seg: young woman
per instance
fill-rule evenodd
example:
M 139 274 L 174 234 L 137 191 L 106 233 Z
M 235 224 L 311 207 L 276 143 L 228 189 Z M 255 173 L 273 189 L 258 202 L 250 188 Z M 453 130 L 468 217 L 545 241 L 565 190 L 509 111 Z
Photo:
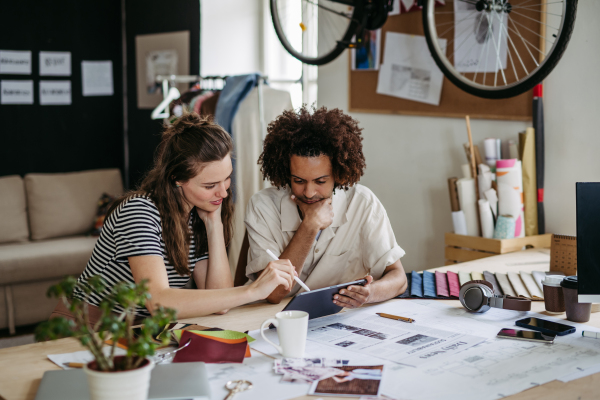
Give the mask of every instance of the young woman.
M 79 281 L 84 282 L 91 276 L 100 274 L 109 285 L 106 291 L 85 300 L 95 307 L 118 281 L 139 282 L 147 278 L 151 297 L 145 308 L 139 307 L 136 312 L 139 317 L 147 316 L 159 305 L 176 309 L 180 318 L 195 317 L 213 313 L 224 313 L 230 308 L 267 297 L 279 284 L 289 289 L 293 286 L 294 269 L 288 260 L 272 261 L 268 267 L 268 271 L 250 285 L 234 288 L 226 252 L 226 246 L 232 235 L 233 202 L 231 196 L 232 153 L 233 145 L 230 135 L 209 119 L 191 113 L 183 116 L 164 131 L 153 169 L 148 174 L 138 190 L 127 194 L 112 205 L 93 253 Z M 183 289 L 193 277 L 198 290 Z M 76 291 L 76 296 L 83 299 L 83 293 Z

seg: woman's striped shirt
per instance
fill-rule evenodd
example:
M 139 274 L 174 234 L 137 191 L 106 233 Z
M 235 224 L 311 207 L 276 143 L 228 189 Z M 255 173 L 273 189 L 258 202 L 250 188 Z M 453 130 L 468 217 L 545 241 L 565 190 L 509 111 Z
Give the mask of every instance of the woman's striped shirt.
M 106 282 L 108 287 L 103 293 L 93 294 L 86 301 L 91 304 L 98 306 L 102 299 L 108 295 L 115 284 L 121 281 L 134 282 L 128 258 L 136 256 L 161 256 L 164 262 L 170 288 L 181 288 L 189 282 L 190 276 L 182 276 L 177 273 L 167 256 L 162 235 L 161 217 L 155 203 L 146 195 L 134 195 L 123 203 L 106 219 L 90 260 L 78 281 L 86 282 L 88 278 L 94 275 L 101 275 Z M 191 273 L 194 269 L 195 263 L 208 257 L 207 253 L 199 257 L 195 257 L 195 243 L 192 231 L 192 214 L 190 214 L 189 225 L 191 241 L 188 257 L 188 265 Z M 151 315 L 146 308 L 138 307 L 135 314 L 143 317 Z M 85 294 L 79 290 L 75 290 L 76 298 L 84 299 Z M 118 305 L 112 310 L 118 313 L 123 311 L 122 306 Z

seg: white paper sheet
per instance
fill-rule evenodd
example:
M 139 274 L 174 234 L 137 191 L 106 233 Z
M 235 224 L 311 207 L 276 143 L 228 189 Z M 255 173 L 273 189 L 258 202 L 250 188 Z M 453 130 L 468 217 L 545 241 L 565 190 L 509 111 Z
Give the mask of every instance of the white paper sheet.
M 33 104 L 33 80 L 2 80 L 0 83 L 0 104 Z
M 20 51 L 0 50 L 0 74 L 14 74 L 31 75 L 31 51 Z
M 507 57 L 507 18 L 506 13 L 477 12 L 473 3 L 454 1 L 454 10 L 455 25 L 454 30 L 454 57 L 456 69 L 460 72 L 494 72 L 506 69 Z M 497 79 L 502 80 L 500 72 Z
M 386 37 L 383 63 L 380 67 L 378 78 L 377 93 L 435 105 L 439 105 L 443 80 L 443 75 L 435 63 L 429 52 L 424 36 L 412 35 L 391 32 L 387 32 Z M 446 40 L 442 39 L 440 45 L 445 53 Z
M 40 98 L 40 105 L 70 105 L 72 102 L 71 85 L 71 81 L 40 81 L 40 86 L 39 90 Z
M 110 96 L 114 94 L 113 82 L 112 61 L 82 61 L 82 86 L 83 96 Z
M 211 398 L 216 399 L 224 399 L 230 392 L 225 388 L 225 384 L 231 380 L 247 380 L 252 382 L 253 387 L 249 391 L 239 393 L 236 397 L 249 400 L 254 399 L 268 400 L 271 399 L 289 399 L 301 396 L 307 394 L 309 388 L 309 384 L 289 383 L 280 383 L 281 375 L 275 374 L 272 368 L 273 363 L 273 359 L 254 351 L 251 358 L 245 358 L 242 364 L 235 363 L 215 364 L 206 364 L 208 374 L 208 378 L 211 389 Z
M 71 52 L 49 52 L 41 51 L 39 54 L 39 72 L 41 76 L 71 76 Z

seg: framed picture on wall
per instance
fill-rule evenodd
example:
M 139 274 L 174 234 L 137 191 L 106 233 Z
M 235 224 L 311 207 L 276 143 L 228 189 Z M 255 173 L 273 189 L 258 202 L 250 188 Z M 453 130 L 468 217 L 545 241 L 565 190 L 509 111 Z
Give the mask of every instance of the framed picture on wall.
M 190 31 L 185 31 L 143 35 L 136 36 L 136 58 L 137 104 L 139 109 L 154 109 L 163 99 L 162 88 L 155 81 L 157 75 L 188 75 L 190 62 Z M 188 84 L 184 83 L 178 85 L 178 89 L 182 92 L 186 91 Z

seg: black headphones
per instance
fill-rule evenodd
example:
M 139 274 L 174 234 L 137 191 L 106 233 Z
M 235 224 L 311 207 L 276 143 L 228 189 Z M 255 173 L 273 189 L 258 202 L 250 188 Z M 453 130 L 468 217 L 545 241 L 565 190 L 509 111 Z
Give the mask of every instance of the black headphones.
M 483 280 L 472 280 L 462 285 L 460 289 L 459 300 L 464 307 L 469 311 L 475 313 L 483 313 L 487 311 L 491 308 L 496 308 L 523 311 L 531 311 L 531 300 L 504 295 L 495 295 L 493 291 L 493 286 L 490 282 Z

